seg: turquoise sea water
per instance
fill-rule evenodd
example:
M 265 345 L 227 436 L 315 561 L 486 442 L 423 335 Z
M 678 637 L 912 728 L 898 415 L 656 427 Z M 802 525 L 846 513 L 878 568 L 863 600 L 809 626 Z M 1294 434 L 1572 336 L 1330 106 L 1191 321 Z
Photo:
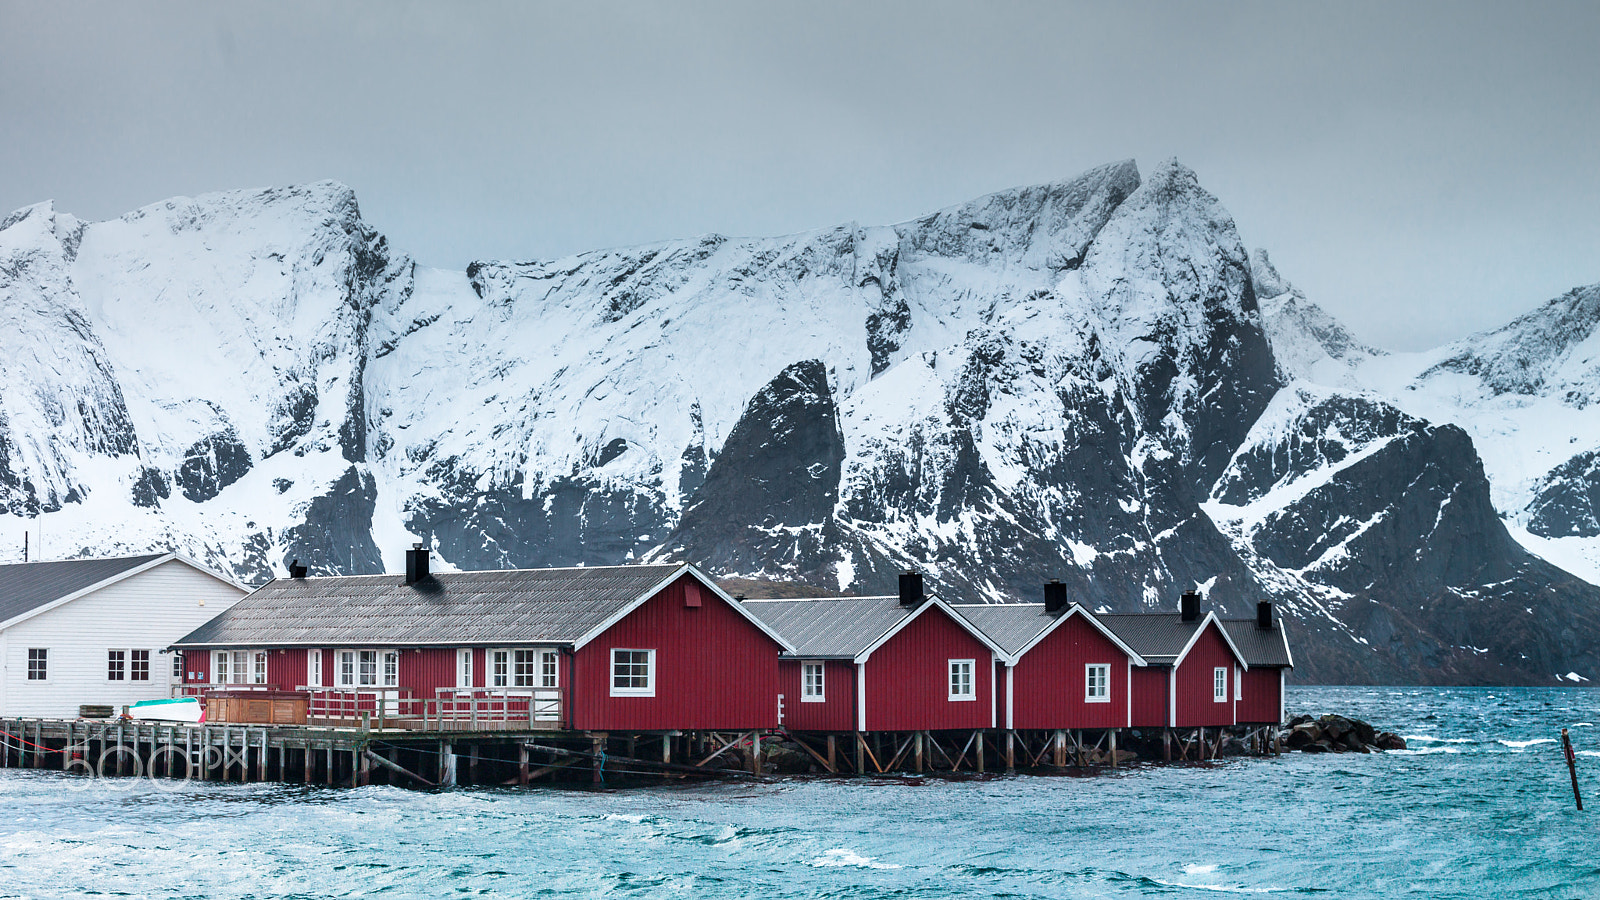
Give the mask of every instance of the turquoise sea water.
M 1600 898 L 1600 727 L 1600 692 L 1584 689 L 1303 688 L 1291 691 L 1289 711 L 1346 713 L 1407 736 L 1414 749 L 1379 755 L 1298 755 L 1197 765 L 1149 766 L 1096 776 L 852 780 L 792 779 L 772 783 L 644 787 L 608 791 L 484 789 L 429 793 L 382 787 L 351 790 L 86 779 L 46 772 L 0 771 L 0 897 L 624 897 L 1214 897 L 1220 894 L 1357 896 Z M 1577 813 L 1557 740 L 1560 727 L 1572 725 L 1588 811 Z

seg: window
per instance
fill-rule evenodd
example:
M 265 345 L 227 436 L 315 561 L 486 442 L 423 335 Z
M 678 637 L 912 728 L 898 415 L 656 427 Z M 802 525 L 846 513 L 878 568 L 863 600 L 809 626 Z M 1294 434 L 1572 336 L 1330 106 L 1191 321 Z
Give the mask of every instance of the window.
M 27 680 L 34 681 L 42 681 L 47 679 L 48 671 L 48 648 L 29 648 L 28 653 L 28 661 Z
M 825 702 L 825 667 L 823 662 L 804 662 L 802 666 L 802 690 L 801 694 L 802 702 Z
M 185 659 L 182 653 L 174 653 L 172 657 L 172 662 L 171 675 L 174 680 L 181 681 L 185 678 Z
M 1238 666 L 1234 666 L 1234 699 L 1237 701 L 1242 700 L 1242 677 Z
M 374 687 L 381 686 L 392 687 L 398 685 L 398 668 L 399 650 L 339 650 L 338 655 L 338 666 L 337 679 L 339 687 Z
M 964 660 L 949 660 L 949 700 L 976 700 L 973 680 L 974 660 L 966 659 Z
M 638 649 L 612 649 L 612 683 L 610 692 L 612 696 L 654 696 L 654 650 Z
M 307 686 L 317 687 L 323 685 L 322 656 L 320 648 L 307 651 Z
M 267 675 L 267 655 L 265 651 L 223 650 L 214 652 L 213 661 L 212 682 L 218 684 L 244 684 L 248 683 L 265 684 Z
M 555 650 L 541 650 L 540 655 L 540 663 L 539 688 L 555 688 L 559 686 L 559 653 Z
M 1226 667 L 1216 667 L 1214 670 L 1214 702 L 1226 702 L 1228 698 L 1227 683 L 1227 675 L 1228 671 Z
M 129 681 L 150 681 L 150 650 L 129 650 Z
M 470 688 L 474 686 L 473 677 L 473 660 L 474 652 L 471 648 L 458 649 L 457 658 L 457 687 L 462 688 Z
M 1109 685 L 1109 674 L 1110 666 L 1106 664 L 1087 664 L 1086 669 L 1086 684 L 1085 703 L 1110 702 Z
M 516 687 L 532 687 L 534 683 L 534 673 L 536 662 L 535 650 L 519 649 L 512 652 L 512 684 Z
M 509 685 L 509 651 L 503 650 L 496 650 L 491 653 L 491 677 L 490 686 L 497 687 L 505 687 Z
M 108 650 L 108 681 L 124 681 L 126 676 L 126 653 L 122 650 Z

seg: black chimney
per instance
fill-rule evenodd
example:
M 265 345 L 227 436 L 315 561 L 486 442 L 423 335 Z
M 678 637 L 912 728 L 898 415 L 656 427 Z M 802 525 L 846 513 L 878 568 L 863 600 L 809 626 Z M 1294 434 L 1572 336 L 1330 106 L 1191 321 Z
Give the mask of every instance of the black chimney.
M 288 568 L 289 578 L 304 579 L 307 575 L 307 567 L 298 563 L 297 557 L 289 563 Z
M 1258 628 L 1264 630 L 1271 630 L 1273 626 L 1273 605 L 1271 601 L 1259 601 L 1257 605 L 1257 610 L 1256 623 Z
M 1057 579 L 1053 579 L 1048 583 L 1044 585 L 1044 600 L 1046 613 L 1054 614 L 1065 608 L 1067 604 L 1066 586 Z
M 1181 622 L 1190 623 L 1200 620 L 1200 597 L 1197 591 L 1190 590 L 1182 593 L 1180 604 Z
M 429 576 L 429 552 L 422 543 L 416 543 L 413 549 L 406 551 L 406 577 L 405 584 L 413 585 Z
M 924 598 L 923 578 L 920 573 L 906 572 L 899 575 L 899 589 L 900 605 L 909 608 L 919 605 Z

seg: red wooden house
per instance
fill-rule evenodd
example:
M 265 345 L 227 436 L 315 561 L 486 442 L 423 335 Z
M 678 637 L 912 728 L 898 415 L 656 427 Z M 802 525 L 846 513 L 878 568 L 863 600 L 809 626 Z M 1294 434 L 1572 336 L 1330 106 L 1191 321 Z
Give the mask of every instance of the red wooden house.
M 785 726 L 792 731 L 845 732 L 900 732 L 996 728 L 998 713 L 993 681 L 996 661 L 1004 656 L 1002 649 L 942 600 L 923 596 L 920 576 L 902 576 L 901 595 L 885 597 L 745 601 L 746 607 L 796 648 L 783 654 L 779 666 Z
M 190 684 L 207 688 L 300 690 L 310 694 L 312 716 L 349 719 L 364 713 L 398 719 L 447 718 L 456 723 L 523 719 L 529 726 L 592 731 L 745 730 L 778 726 L 778 655 L 794 647 L 690 565 L 648 565 L 429 574 L 427 550 L 408 551 L 407 574 L 309 578 L 296 566 L 290 578 L 274 580 L 173 645 L 184 654 Z
M 1236 723 L 1250 725 L 1276 725 L 1285 722 L 1284 699 L 1284 683 L 1286 671 L 1293 667 L 1292 655 L 1281 623 L 1275 621 L 1271 601 L 1262 601 L 1257 605 L 1257 618 L 1246 620 L 1222 620 L 1222 626 L 1242 655 L 1248 667 L 1235 673 L 1234 699 Z
M 1215 613 L 1200 614 L 1198 594 L 1185 592 L 1179 613 L 1101 615 L 1096 618 L 1146 661 L 1147 667 L 1132 670 L 1132 728 L 1186 728 L 1237 725 L 1234 700 L 1239 674 L 1249 668 L 1244 657 Z
M 1004 649 L 1005 656 L 997 674 L 1001 718 L 1006 729 L 1072 730 L 1125 728 L 1132 724 L 1134 672 L 1146 666 L 1145 660 L 1083 607 L 1067 603 L 1065 585 L 1055 581 L 1045 587 L 1045 604 L 960 605 L 955 608 Z

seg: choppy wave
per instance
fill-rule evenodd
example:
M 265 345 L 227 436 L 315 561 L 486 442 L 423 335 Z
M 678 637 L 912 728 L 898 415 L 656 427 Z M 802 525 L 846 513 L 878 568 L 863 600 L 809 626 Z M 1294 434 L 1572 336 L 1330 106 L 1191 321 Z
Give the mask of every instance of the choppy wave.
M 1407 736 L 1412 749 L 1379 754 L 1305 755 L 1233 760 L 1215 766 L 1133 766 L 1114 777 L 832 780 L 799 778 L 763 785 L 717 784 L 604 791 L 502 788 L 425 793 L 377 786 L 356 790 L 206 783 L 159 790 L 139 780 L 99 785 L 44 771 L 0 770 L 0 897 L 63 898 L 98 894 L 161 897 L 439 897 L 459 894 L 511 897 L 857 898 L 1211 896 L 1218 894 L 1352 897 L 1600 896 L 1600 836 L 1574 807 L 1567 767 L 1552 745 L 1562 726 L 1570 728 L 1584 797 L 1600 803 L 1600 729 L 1593 728 L 1600 691 L 1576 687 L 1559 689 L 1306 688 L 1290 693 L 1289 712 L 1341 712 Z

